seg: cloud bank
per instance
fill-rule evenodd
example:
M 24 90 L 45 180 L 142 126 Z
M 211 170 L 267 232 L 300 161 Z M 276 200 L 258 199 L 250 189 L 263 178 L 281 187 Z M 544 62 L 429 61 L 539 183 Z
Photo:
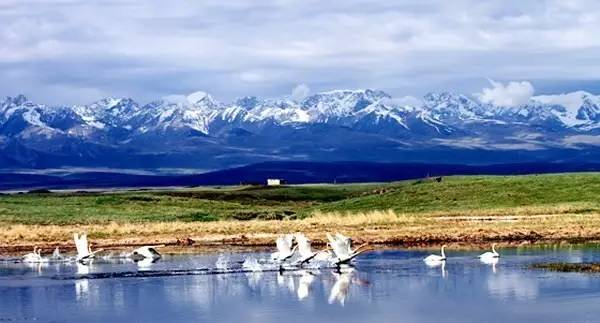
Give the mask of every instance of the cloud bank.
M 491 80 L 489 80 L 491 87 L 485 88 L 479 96 L 480 101 L 484 103 L 489 103 L 498 106 L 503 106 L 508 107 L 517 106 L 525 104 L 530 100 L 534 93 L 534 88 L 530 82 L 526 81 L 516 82 L 512 81 L 505 84 Z
M 170 94 L 182 94 L 203 90 L 224 101 L 251 94 L 269 97 L 285 95 L 298 83 L 305 82 L 315 92 L 338 88 L 379 88 L 397 97 L 445 90 L 473 93 L 485 86 L 485 76 L 497 80 L 532 80 L 539 92 L 547 88 L 564 92 L 567 85 L 586 83 L 588 91 L 597 90 L 600 66 L 597 62 L 600 52 L 600 2 L 586 0 L 480 1 L 473 0 L 435 1 L 410 0 L 395 3 L 383 0 L 365 2 L 356 0 L 334 1 L 298 0 L 232 1 L 90 0 L 3 0 L 0 4 L 0 95 L 26 94 L 36 101 L 52 103 L 87 103 L 105 95 L 129 96 L 142 102 Z

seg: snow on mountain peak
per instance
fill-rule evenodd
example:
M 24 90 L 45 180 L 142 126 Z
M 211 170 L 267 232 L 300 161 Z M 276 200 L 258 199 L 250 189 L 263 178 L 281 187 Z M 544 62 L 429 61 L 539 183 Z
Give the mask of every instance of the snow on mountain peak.
M 395 136 L 401 133 L 417 136 L 426 135 L 440 135 L 479 132 L 485 133 L 488 125 L 493 124 L 508 128 L 529 126 L 546 129 L 582 132 L 600 129 L 600 97 L 581 91 L 557 95 L 543 95 L 532 97 L 529 103 L 515 107 L 499 107 L 481 102 L 464 95 L 447 92 L 425 94 L 424 99 L 396 100 L 383 91 L 367 89 L 355 90 L 336 90 L 313 94 L 298 102 L 286 97 L 278 99 L 264 99 L 248 96 L 226 104 L 217 102 L 206 92 L 196 92 L 186 96 L 181 95 L 169 96 L 142 106 L 131 99 L 108 97 L 88 105 L 78 106 L 48 107 L 31 103 L 22 95 L 0 102 L 0 136 L 17 133 L 28 127 L 30 133 L 49 133 L 55 130 L 59 133 L 94 138 L 125 138 L 154 133 L 162 136 L 171 133 L 182 135 L 192 133 L 218 136 L 221 130 L 237 128 L 253 131 L 260 131 L 269 127 L 304 127 L 309 124 L 343 127 L 365 132 L 384 133 Z
M 261 100 L 255 96 L 246 96 L 235 100 L 234 105 L 238 106 L 246 110 L 250 110 L 253 109 L 263 102 Z
M 553 105 L 558 105 L 563 106 L 570 110 L 577 110 L 582 106 L 583 102 L 586 98 L 593 97 L 590 93 L 583 91 L 576 91 L 574 92 L 566 93 L 554 95 L 540 95 L 532 97 L 532 100 L 540 102 L 544 104 Z
M 434 119 L 441 120 L 453 119 L 458 120 L 476 120 L 481 119 L 486 116 L 487 112 L 484 106 L 463 95 L 459 95 L 447 92 L 443 92 L 439 93 L 427 93 L 424 97 L 424 108 Z
M 532 101 L 541 103 L 548 106 L 547 109 L 559 119 L 564 124 L 569 127 L 582 126 L 596 121 L 600 121 L 600 98 L 584 91 L 576 91 L 574 92 L 566 93 L 555 95 L 541 95 L 532 97 Z
M 188 95 L 186 98 L 189 103 L 192 104 L 197 104 L 204 100 L 213 101 L 211 96 L 207 93 L 202 91 L 198 91 Z
M 17 106 L 23 105 L 24 103 L 29 102 L 27 98 L 22 94 L 20 94 L 13 98 L 9 97 L 7 97 L 7 101 L 8 101 Z

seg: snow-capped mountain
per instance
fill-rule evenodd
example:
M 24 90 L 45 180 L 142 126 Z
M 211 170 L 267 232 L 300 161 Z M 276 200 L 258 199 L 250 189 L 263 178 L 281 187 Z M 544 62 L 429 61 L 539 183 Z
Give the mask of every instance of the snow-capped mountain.
M 473 97 L 445 92 L 425 94 L 420 105 L 409 106 L 395 104 L 393 98 L 384 91 L 368 90 L 338 90 L 314 94 L 300 101 L 288 98 L 266 99 L 250 96 L 227 103 L 219 102 L 205 92 L 198 92 L 185 96 L 168 96 L 146 104 L 140 104 L 129 98 L 108 97 L 88 105 L 66 106 L 48 106 L 31 102 L 24 96 L 8 97 L 0 102 L 0 153 L 5 154 L 3 161 L 8 160 L 18 166 L 29 167 L 47 163 L 54 166 L 81 164 L 101 164 L 119 157 L 119 164 L 138 167 L 152 161 L 152 167 L 196 165 L 242 164 L 256 160 L 301 158 L 306 159 L 374 159 L 379 161 L 426 160 L 432 154 L 417 155 L 418 151 L 439 151 L 437 158 L 449 159 L 443 152 L 453 150 L 466 151 L 465 162 L 480 162 L 473 152 L 477 150 L 488 152 L 528 152 L 535 153 L 559 150 L 585 152 L 600 149 L 600 97 L 581 91 L 564 94 L 534 96 L 525 106 L 499 107 L 484 103 Z M 572 158 L 561 153 L 552 158 Z

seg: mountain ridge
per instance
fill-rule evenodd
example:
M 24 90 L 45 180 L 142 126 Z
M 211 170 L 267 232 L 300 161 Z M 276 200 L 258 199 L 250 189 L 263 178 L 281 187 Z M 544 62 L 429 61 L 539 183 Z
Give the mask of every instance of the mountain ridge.
M 136 160 L 125 166 L 144 167 L 144 158 L 156 159 L 157 166 L 174 164 L 185 166 L 190 164 L 186 159 L 194 158 L 193 166 L 218 166 L 218 160 L 224 160 L 222 168 L 270 160 L 332 160 L 336 151 L 341 152 L 338 158 L 364 160 L 362 155 L 372 147 L 380 150 L 380 161 L 428 161 L 428 152 L 420 160 L 406 159 L 394 149 L 407 152 L 439 150 L 456 151 L 468 150 L 503 151 L 513 154 L 516 161 L 521 153 L 527 161 L 545 160 L 549 161 L 584 160 L 586 155 L 596 155 L 600 145 L 600 98 L 587 92 L 578 91 L 565 94 L 533 96 L 527 104 L 511 107 L 499 107 L 462 94 L 446 92 L 425 94 L 421 106 L 395 104 L 391 95 L 379 90 L 363 89 L 359 90 L 336 90 L 312 94 L 301 100 L 287 98 L 267 99 L 249 96 L 226 103 L 219 102 L 206 92 L 199 91 L 186 96 L 169 96 L 143 105 L 130 98 L 107 97 L 87 105 L 51 106 L 32 103 L 23 94 L 0 101 L 0 152 L 11 158 L 0 159 L 0 167 L 35 167 L 46 163 L 52 166 L 102 165 L 109 157 Z M 464 163 L 487 162 L 473 157 L 465 158 Z M 544 153 L 561 155 L 558 159 L 544 159 Z M 533 155 L 534 151 L 543 152 L 540 158 Z M 206 159 L 205 165 L 197 159 Z

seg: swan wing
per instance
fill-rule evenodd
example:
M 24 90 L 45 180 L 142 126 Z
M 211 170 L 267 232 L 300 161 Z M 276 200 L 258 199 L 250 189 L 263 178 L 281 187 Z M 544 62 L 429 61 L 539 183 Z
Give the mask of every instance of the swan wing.
M 338 240 L 340 245 L 349 250 L 349 253 L 351 253 L 351 248 L 352 242 L 351 238 L 348 237 L 340 233 L 336 233 L 336 240 Z
M 305 258 L 312 257 L 313 253 L 311 249 L 311 245 L 309 240 L 301 233 L 300 233 L 296 235 L 296 239 L 298 246 L 298 251 L 301 258 Z
M 335 237 L 331 237 L 330 242 L 333 252 L 337 258 L 341 260 L 349 257 L 351 253 L 351 252 L 347 247 L 347 242 L 341 239 L 337 236 Z
M 279 253 L 283 255 L 283 254 L 287 254 L 290 252 L 292 244 L 292 240 L 287 235 L 283 235 L 279 237 L 278 237 L 276 241 L 276 246 Z
M 74 240 L 78 257 L 79 258 L 85 257 L 89 252 L 88 253 L 87 242 L 87 237 L 84 236 L 86 235 L 78 235 L 76 232 L 74 235 Z

